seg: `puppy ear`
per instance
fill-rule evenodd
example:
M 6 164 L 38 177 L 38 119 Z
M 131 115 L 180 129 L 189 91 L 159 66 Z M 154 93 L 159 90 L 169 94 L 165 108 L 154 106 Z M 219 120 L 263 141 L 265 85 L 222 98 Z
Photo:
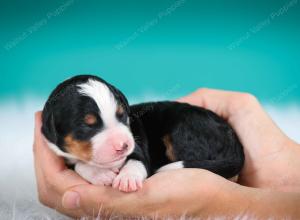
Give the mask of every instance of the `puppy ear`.
M 118 91 L 119 99 L 123 106 L 126 110 L 126 111 L 129 115 L 130 112 L 128 111 L 130 111 L 129 104 L 127 99 L 123 93 L 121 91 L 117 90 Z
M 111 90 L 113 91 L 116 97 L 120 102 L 120 103 L 124 109 L 125 109 L 128 114 L 130 113 L 130 109 L 128 101 L 124 94 L 118 89 L 115 87 L 111 85 L 110 86 Z
M 57 144 L 57 133 L 56 129 L 55 124 L 53 113 L 48 113 L 48 112 L 44 110 L 42 114 L 42 132 L 44 135 L 48 140 L 49 141 L 54 144 Z

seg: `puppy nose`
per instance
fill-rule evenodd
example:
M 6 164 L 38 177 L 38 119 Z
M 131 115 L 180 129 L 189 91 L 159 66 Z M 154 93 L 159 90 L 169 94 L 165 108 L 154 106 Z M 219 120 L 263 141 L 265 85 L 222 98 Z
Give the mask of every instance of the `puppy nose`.
M 116 152 L 120 154 L 125 153 L 128 149 L 128 144 L 126 143 L 120 143 L 119 147 L 117 149 L 116 147 Z
M 127 143 L 123 143 L 122 148 L 122 150 L 127 150 L 128 148 L 128 144 Z

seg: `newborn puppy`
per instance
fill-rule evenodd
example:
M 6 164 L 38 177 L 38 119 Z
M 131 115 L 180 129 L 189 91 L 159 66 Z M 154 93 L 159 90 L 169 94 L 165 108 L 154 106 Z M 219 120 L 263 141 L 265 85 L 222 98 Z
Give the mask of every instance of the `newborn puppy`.
M 125 192 L 135 191 L 142 187 L 143 180 L 154 173 L 167 170 L 183 168 L 199 168 L 206 169 L 227 178 L 231 178 L 238 175 L 243 166 L 244 156 L 242 147 L 235 133 L 228 123 L 209 110 L 187 104 L 175 102 L 152 102 L 129 106 L 127 99 L 120 91 L 99 77 L 90 75 L 79 75 L 65 81 L 54 90 L 45 104 L 42 115 L 42 132 L 46 138 L 49 146 L 56 154 L 65 158 L 66 162 L 70 167 L 74 167 L 75 171 L 90 183 L 98 185 L 111 185 L 115 188 Z

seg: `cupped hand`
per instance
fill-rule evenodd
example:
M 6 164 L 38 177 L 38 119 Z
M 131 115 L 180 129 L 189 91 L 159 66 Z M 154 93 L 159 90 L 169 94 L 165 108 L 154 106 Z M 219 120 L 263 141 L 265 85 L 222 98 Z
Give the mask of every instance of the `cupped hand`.
M 181 215 L 186 212 L 189 215 L 199 215 L 200 211 L 202 216 L 213 207 L 207 207 L 207 201 L 221 201 L 223 197 L 230 195 L 240 187 L 229 181 L 206 170 L 194 169 L 186 169 L 159 173 L 146 180 L 142 189 L 134 193 L 124 193 L 111 187 L 101 186 L 96 186 L 88 183 L 77 174 L 65 166 L 63 159 L 54 154 L 48 147 L 44 137 L 41 133 L 41 112 L 37 112 L 35 116 L 35 134 L 33 147 L 35 162 L 35 167 L 39 199 L 41 203 L 60 212 L 73 217 L 91 216 L 96 217 L 100 215 L 103 217 L 110 215 L 144 216 Z M 217 192 L 225 191 L 221 194 Z
M 136 192 L 128 193 L 124 193 L 109 187 L 100 187 L 92 185 L 84 186 L 86 185 L 77 186 L 65 193 L 64 198 L 67 198 L 69 193 L 76 193 L 80 197 L 80 201 L 77 207 L 64 201 L 64 206 L 70 209 L 78 209 L 82 210 L 89 216 L 96 217 L 101 216 L 112 218 L 125 217 L 123 216 L 134 217 L 138 217 L 142 216 L 147 217 L 154 218 L 165 216 L 172 216 L 177 217 L 185 214 L 189 216 L 211 216 L 216 205 L 220 205 L 224 200 L 228 204 L 235 199 L 227 199 L 241 191 L 240 186 L 210 172 L 205 170 L 195 169 L 182 169 L 158 173 L 147 179 L 143 184 L 143 188 Z M 245 208 L 246 204 L 236 204 L 231 207 L 236 210 L 241 206 Z M 224 215 L 224 209 L 220 209 L 219 212 L 215 210 L 215 214 Z M 213 204 L 211 207 L 209 204 Z
M 215 200 L 214 196 L 216 192 L 227 187 L 229 189 L 234 189 L 230 182 L 214 174 L 204 170 L 196 169 L 191 169 L 159 173 L 146 180 L 142 189 L 134 193 L 123 193 L 111 187 L 97 186 L 88 183 L 77 174 L 65 166 L 63 159 L 54 154 L 48 147 L 44 138 L 41 132 L 41 111 L 35 114 L 35 135 L 33 148 L 35 161 L 35 167 L 39 198 L 42 203 L 67 215 L 74 217 L 91 216 L 96 217 L 100 214 L 102 216 L 122 214 L 120 215 L 144 215 L 148 216 L 155 215 L 164 215 L 171 213 L 174 215 L 179 215 L 186 212 L 190 214 L 195 214 L 210 200 Z M 186 203 L 190 203 L 187 207 Z
M 244 93 L 233 92 L 209 89 L 200 89 L 195 92 L 187 96 L 180 99 L 179 101 L 188 103 L 206 108 L 216 113 L 228 121 L 237 133 L 240 140 L 244 148 L 245 156 L 245 164 L 239 179 L 239 183 L 248 186 L 262 188 L 271 188 L 284 191 L 296 191 L 300 192 L 300 146 L 285 135 L 276 125 L 264 110 L 256 98 L 252 95 Z
M 76 217 L 80 216 L 84 214 L 81 210 L 71 210 L 65 209 L 62 205 L 62 196 L 65 191 L 72 187 L 79 185 L 85 185 L 89 184 L 78 175 L 74 172 L 66 167 L 63 159 L 54 154 L 47 146 L 46 141 L 41 133 L 41 112 L 37 112 L 35 115 L 35 121 L 34 142 L 33 146 L 35 170 L 38 192 L 40 202 L 49 207 L 57 210 L 70 216 Z
M 207 171 L 199 169 L 185 169 L 155 174 L 146 180 L 142 189 L 134 193 L 123 193 L 110 187 L 95 186 L 87 183 L 73 171 L 66 169 L 62 160 L 48 149 L 40 132 L 41 123 L 40 112 L 36 116 L 35 142 L 34 147 L 36 173 L 40 200 L 46 205 L 57 209 L 61 212 L 74 217 L 89 216 L 98 216 L 99 211 L 104 217 L 106 214 L 139 215 L 153 216 L 158 215 L 180 215 L 184 213 L 195 216 L 211 216 L 212 213 L 219 214 L 237 209 L 241 211 L 249 205 L 247 198 L 248 189 Z M 237 133 L 244 147 L 246 159 L 244 168 L 240 176 L 239 182 L 248 186 L 262 188 L 272 188 L 277 190 L 294 191 L 300 191 L 300 175 L 299 171 L 300 165 L 300 147 L 285 135 L 281 131 L 264 111 L 258 102 L 253 96 L 246 94 L 206 89 L 202 89 L 178 101 L 185 102 L 212 110 L 229 122 Z M 237 199 L 240 194 L 244 195 L 241 199 Z

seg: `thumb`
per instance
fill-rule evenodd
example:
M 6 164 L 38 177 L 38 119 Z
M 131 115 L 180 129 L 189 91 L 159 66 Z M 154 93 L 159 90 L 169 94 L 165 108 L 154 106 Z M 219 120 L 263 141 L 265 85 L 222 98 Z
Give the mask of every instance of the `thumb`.
M 73 187 L 64 193 L 62 200 L 62 204 L 64 208 L 69 209 L 79 209 L 83 210 L 86 214 L 90 216 L 97 217 L 98 215 L 102 211 L 104 205 L 108 206 L 108 204 L 112 201 L 115 196 L 112 189 L 108 189 L 112 187 L 97 186 L 89 184 L 90 185 L 80 185 Z
M 64 208 L 69 209 L 79 209 L 86 213 L 89 216 L 97 217 L 101 216 L 105 216 L 113 214 L 131 215 L 139 213 L 141 210 L 138 209 L 142 206 L 142 201 L 140 193 L 127 193 L 121 192 L 108 186 L 82 185 L 77 186 L 73 187 L 64 193 L 62 200 L 62 204 Z

